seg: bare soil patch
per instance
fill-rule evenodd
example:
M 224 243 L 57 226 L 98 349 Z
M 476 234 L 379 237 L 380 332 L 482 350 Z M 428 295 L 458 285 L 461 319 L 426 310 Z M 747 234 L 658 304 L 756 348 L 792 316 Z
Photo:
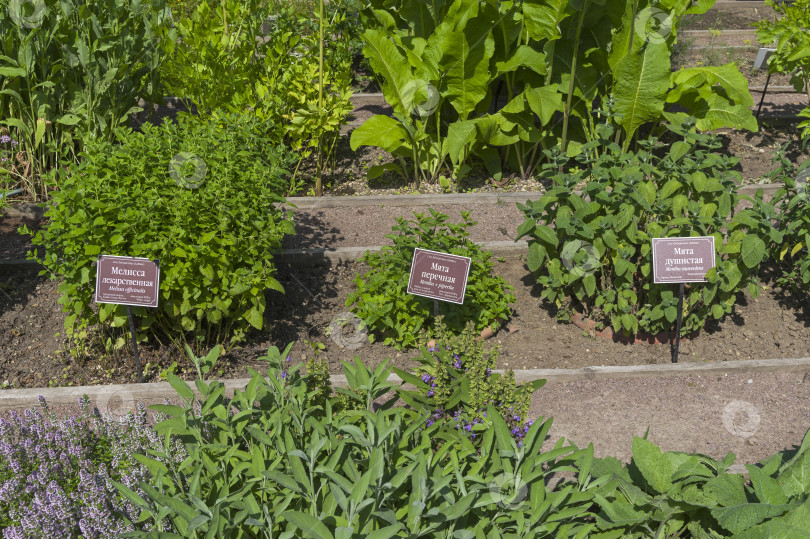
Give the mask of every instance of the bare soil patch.
M 753 2 L 723 2 L 715 4 L 707 13 L 697 15 L 685 15 L 678 30 L 706 30 L 710 29 L 725 30 L 733 29 L 737 30 L 744 29 L 755 29 L 754 24 L 762 20 L 775 20 L 776 12 L 769 6 L 762 2 L 755 6 Z

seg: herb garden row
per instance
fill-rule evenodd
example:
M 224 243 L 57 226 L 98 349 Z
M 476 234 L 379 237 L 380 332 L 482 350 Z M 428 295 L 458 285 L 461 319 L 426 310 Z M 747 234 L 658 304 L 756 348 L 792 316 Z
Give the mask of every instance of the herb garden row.
M 712 129 L 757 130 L 747 81 L 735 64 L 672 68 L 680 21 L 709 11 L 713 2 L 543 1 L 414 0 L 320 1 L 231 0 L 188 2 L 0 0 L 0 205 L 16 197 L 49 204 L 43 228 L 20 227 L 35 245 L 29 256 L 57 281 L 69 350 L 76 363 L 94 355 L 126 355 L 127 344 L 164 343 L 192 365 L 199 399 L 171 368 L 163 372 L 181 403 L 153 406 L 158 422 L 153 426 L 142 408 L 118 422 L 101 416 L 82 399 L 80 415 L 61 420 L 43 407 L 0 419 L 0 526 L 7 537 L 396 537 L 594 536 L 801 537 L 810 535 L 810 436 L 798 448 L 747 467 L 748 478 L 727 471 L 735 458 L 661 451 L 645 437 L 634 439 L 631 463 L 594 457 L 593 448 L 547 439 L 552 420 L 527 418 L 530 397 L 544 382 L 517 385 L 512 372 L 494 373 L 499 351 L 480 339 L 481 330 L 507 323 L 515 289 L 499 276 L 492 255 L 468 237 L 473 218 L 463 211 L 459 223 L 433 209 L 398 221 L 381 252 L 367 254 L 345 303 L 370 335 L 396 352 L 416 350 L 415 369 L 395 371 L 409 386 L 395 387 L 385 381 L 394 368 L 387 360 L 368 368 L 361 355 L 343 366 L 349 388 L 331 388 L 328 364 L 316 353 L 302 366 L 290 352 L 270 345 L 247 386 L 230 397 L 213 377 L 223 359 L 265 326 L 269 295 L 285 293 L 277 268 L 284 238 L 296 234 L 295 214 L 282 203 L 305 190 L 320 196 L 351 108 L 349 97 L 363 70 L 373 75 L 393 113 L 373 116 L 350 134 L 349 145 L 382 148 L 391 159 L 368 167 L 369 180 L 394 176 L 449 189 L 476 175 L 502 184 L 515 177 L 542 180 L 542 197 L 517 206 L 524 220 L 508 232 L 526 241 L 527 274 L 561 321 L 581 315 L 624 336 L 671 331 L 682 317 L 681 334 L 688 335 L 730 315 L 746 291 L 756 298 L 763 277 L 800 299 L 810 290 L 810 161 L 794 162 L 782 152 L 769 179 L 782 184 L 773 197 L 741 195 L 737 160 L 723 153 Z M 156 308 L 98 302 L 96 272 L 101 255 L 159 260 L 160 276 Z M 773 6 L 781 18 L 760 24 L 760 38 L 779 44 L 769 69 L 792 74 L 798 92 L 808 86 L 810 57 L 806 0 Z M 674 286 L 653 282 L 653 238 L 713 238 L 712 269 L 680 299 Z M 416 248 L 470 259 L 463 304 L 441 303 L 408 292 L 408 277 Z M 134 130 L 129 125 L 139 99 L 149 104 L 177 95 L 194 114 Z M 799 123 L 804 145 L 810 136 L 810 120 Z

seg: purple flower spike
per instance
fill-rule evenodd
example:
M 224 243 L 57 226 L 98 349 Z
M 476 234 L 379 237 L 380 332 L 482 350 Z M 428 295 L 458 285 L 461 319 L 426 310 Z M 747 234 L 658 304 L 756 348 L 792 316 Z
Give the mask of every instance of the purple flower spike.
M 287 375 L 287 371 L 285 370 L 283 370 L 281 376 L 282 379 L 285 379 Z

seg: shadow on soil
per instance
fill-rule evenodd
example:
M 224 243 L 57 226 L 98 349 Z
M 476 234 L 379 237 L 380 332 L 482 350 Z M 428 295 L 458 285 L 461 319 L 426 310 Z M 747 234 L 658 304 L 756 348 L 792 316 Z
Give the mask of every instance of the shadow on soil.
M 269 291 L 266 296 L 267 302 L 265 320 L 271 342 L 280 343 L 289 343 L 298 340 L 302 328 L 306 327 L 306 334 L 309 341 L 324 341 L 327 337 L 325 333 L 329 320 L 312 325 L 310 322 L 314 314 L 322 312 L 332 312 L 328 307 L 339 295 L 334 281 L 329 276 L 340 266 L 323 257 L 315 263 L 313 267 L 304 272 L 291 265 L 282 263 L 278 267 L 277 278 L 285 290 L 285 294 L 275 291 Z
M 314 211 L 295 211 L 294 217 L 295 233 L 296 234 L 284 237 L 284 249 L 301 248 L 319 248 L 330 245 L 333 245 L 345 239 L 338 229 L 320 220 L 317 215 L 322 212 Z
M 29 301 L 29 296 L 36 292 L 37 286 L 47 281 L 47 276 L 38 276 L 37 271 L 21 271 L 5 272 L 0 269 L 0 317 L 19 306 L 23 305 Z

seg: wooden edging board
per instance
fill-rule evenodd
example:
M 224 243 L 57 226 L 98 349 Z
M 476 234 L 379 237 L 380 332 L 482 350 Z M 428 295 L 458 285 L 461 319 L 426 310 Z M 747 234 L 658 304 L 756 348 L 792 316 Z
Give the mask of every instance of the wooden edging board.
M 764 0 L 718 0 L 709 11 L 724 7 L 731 8 L 762 8 L 766 7 Z
M 749 29 L 738 29 L 714 30 L 680 30 L 678 33 L 679 36 L 688 37 L 721 37 L 731 35 L 751 35 L 756 36 L 756 29 L 754 28 Z
M 288 249 L 283 251 L 280 262 L 303 266 L 312 266 L 327 262 L 331 264 L 353 262 L 358 260 L 368 252 L 376 252 L 381 250 L 383 246 L 367 246 L 363 247 L 346 247 L 330 249 L 324 248 L 302 249 Z M 493 257 L 506 257 L 513 258 L 525 255 L 528 249 L 528 243 L 525 239 L 516 242 L 509 240 L 500 241 L 482 242 L 478 243 L 482 249 L 491 253 Z
M 318 248 L 302 249 L 287 249 L 282 252 L 277 259 L 278 263 L 306 266 L 316 266 L 322 264 L 332 264 L 354 262 L 358 260 L 368 252 L 376 252 L 381 250 L 383 246 L 363 246 L 360 247 Z M 504 257 L 513 258 L 525 255 L 528 249 L 528 244 L 526 240 L 520 240 L 516 242 L 508 240 L 483 242 L 478 244 L 485 250 L 490 252 L 493 257 Z M 37 262 L 23 259 L 14 259 L 6 261 L 0 261 L 0 272 L 33 271 L 38 271 L 43 268 Z
M 491 204 L 523 203 L 527 200 L 536 200 L 544 193 L 536 191 L 525 192 L 473 193 L 395 195 L 328 196 L 318 197 L 288 197 L 286 205 L 293 206 L 299 209 L 320 209 L 346 207 L 368 207 L 379 206 L 386 207 L 409 206 Z M 9 217 L 42 218 L 48 208 L 32 203 L 20 203 L 3 208 L 2 213 Z M 771 184 L 748 184 L 740 186 L 738 193 L 751 196 L 761 187 L 766 194 L 772 194 L 784 184 L 773 183 Z
M 538 200 L 544 193 L 537 191 L 527 191 L 525 192 L 480 193 L 426 194 L 402 195 L 372 195 L 350 196 L 300 197 L 290 197 L 286 199 L 287 205 L 302 209 L 320 209 L 364 207 L 390 207 L 413 206 L 444 205 L 495 204 L 505 204 L 524 203 L 528 200 Z
M 810 358 L 793 359 L 745 360 L 610 367 L 587 367 L 579 369 L 538 369 L 514 371 L 516 382 L 523 383 L 543 379 L 553 383 L 600 379 L 637 378 L 671 376 L 695 376 L 755 374 L 761 372 L 810 372 Z M 37 406 L 40 395 L 51 405 L 76 405 L 81 395 L 87 395 L 95 407 L 114 399 L 126 407 L 134 407 L 135 403 L 143 401 L 159 402 L 163 399 L 174 399 L 178 396 L 167 382 L 153 383 L 105 385 L 50 388 L 10 389 L 0 390 L 0 412 Z M 221 380 L 230 394 L 236 389 L 244 389 L 250 379 Z M 331 375 L 331 381 L 334 387 L 347 387 L 345 375 Z M 401 378 L 392 374 L 387 380 L 392 383 L 401 383 Z M 190 388 L 196 390 L 193 382 L 187 382 Z M 505 371 L 495 370 L 499 374 Z
M 313 197 L 287 197 L 287 204 L 300 209 L 321 209 L 347 207 L 370 207 L 379 206 L 386 207 L 409 206 L 447 205 L 458 204 L 485 204 L 524 203 L 528 200 L 537 200 L 543 193 L 535 191 L 527 192 L 477 193 L 443 194 L 391 195 L 335 196 Z M 767 194 L 773 195 L 778 189 L 784 186 L 781 182 L 770 184 L 748 184 L 740 186 L 737 194 L 753 196 L 760 187 Z

